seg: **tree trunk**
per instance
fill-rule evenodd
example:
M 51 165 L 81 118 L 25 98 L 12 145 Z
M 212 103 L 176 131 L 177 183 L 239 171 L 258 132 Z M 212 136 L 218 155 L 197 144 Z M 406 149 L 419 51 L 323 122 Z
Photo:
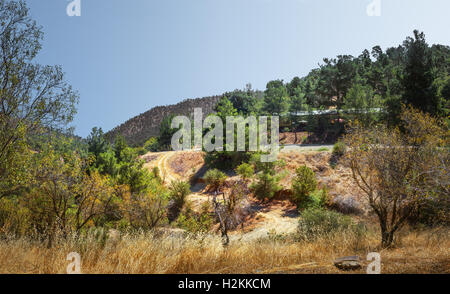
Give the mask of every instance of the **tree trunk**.
M 394 231 L 390 230 L 392 231 L 383 230 L 383 228 L 381 233 L 382 235 L 382 242 L 381 246 L 384 248 L 387 248 L 391 246 L 393 242 L 394 236 Z
M 387 225 L 387 221 L 384 217 L 383 215 L 378 215 L 379 219 L 380 226 L 381 232 L 381 237 L 382 241 L 381 244 L 382 248 L 387 248 L 391 246 L 393 242 L 394 233 L 395 231 L 391 229 L 389 230 Z

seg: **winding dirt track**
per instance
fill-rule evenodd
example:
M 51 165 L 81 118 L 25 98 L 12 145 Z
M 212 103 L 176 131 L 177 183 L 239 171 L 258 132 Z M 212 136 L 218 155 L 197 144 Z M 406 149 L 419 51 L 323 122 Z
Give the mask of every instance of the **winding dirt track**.
M 170 152 L 167 152 L 162 155 L 158 160 L 157 165 L 160 171 L 162 177 L 165 183 L 169 183 L 173 181 L 178 180 L 178 178 L 175 174 L 170 171 L 170 167 L 168 164 L 168 159 L 175 155 L 177 153 L 173 151 Z

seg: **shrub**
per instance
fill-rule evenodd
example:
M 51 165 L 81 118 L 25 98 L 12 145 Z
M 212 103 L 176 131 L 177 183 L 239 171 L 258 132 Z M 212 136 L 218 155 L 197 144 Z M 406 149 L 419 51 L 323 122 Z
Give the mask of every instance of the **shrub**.
M 22 236 L 31 232 L 32 226 L 30 218 L 30 212 L 27 208 L 19 206 L 15 199 L 2 198 L 0 201 L 0 230 L 8 233 L 13 235 L 17 237 Z
M 135 229 L 141 229 L 150 230 L 162 224 L 166 221 L 166 213 L 167 199 L 164 195 L 160 195 L 149 193 L 142 193 L 138 194 L 127 194 L 124 199 L 123 208 L 124 215 L 131 227 Z
M 143 147 L 146 150 L 151 152 L 155 152 L 158 151 L 158 147 L 159 147 L 157 138 L 155 137 L 151 137 L 150 139 L 146 141 Z
M 236 168 L 236 173 L 241 176 L 244 181 L 245 181 L 253 176 L 254 172 L 253 166 L 247 163 L 243 163 Z
M 186 201 L 186 197 L 190 194 L 190 187 L 189 183 L 181 181 L 172 181 L 169 187 L 169 196 L 170 200 L 167 207 L 167 217 L 170 223 L 171 222 L 177 219 Z
M 255 171 L 258 172 L 268 173 L 272 175 L 274 175 L 275 174 L 277 169 L 280 169 L 285 167 L 286 163 L 284 160 L 273 161 L 263 162 L 261 159 L 261 155 L 262 157 L 263 153 L 255 153 L 253 154 L 252 154 L 249 161 L 253 166 Z
M 135 151 L 137 155 L 141 156 L 146 154 L 147 153 L 146 149 L 145 149 L 142 147 L 138 147 L 134 149 L 136 150 Z
M 301 217 L 299 221 L 298 232 L 300 238 L 308 239 L 312 239 L 316 238 L 320 236 L 324 236 L 343 231 L 351 229 L 359 230 L 353 223 L 350 217 L 344 215 L 337 212 L 327 210 L 320 208 L 309 208 L 302 211 Z
M 306 166 L 301 166 L 296 169 L 296 175 L 292 183 L 292 188 L 293 194 L 295 201 L 299 204 L 309 201 L 308 197 L 312 192 L 316 190 L 317 184 L 315 173 L 311 169 Z
M 151 173 L 153 178 L 157 180 L 159 182 L 157 183 L 162 183 L 162 179 L 160 173 L 159 167 L 155 166 L 154 168 L 153 166 Z
M 317 208 L 322 208 L 328 205 L 329 203 L 328 191 L 327 188 L 321 188 L 323 189 L 318 189 L 312 192 L 308 198 L 307 197 L 308 201 L 306 201 L 304 208 L 314 207 Z
M 186 198 L 191 192 L 189 183 L 181 181 L 172 181 L 169 187 L 169 194 L 171 199 L 175 201 L 177 207 L 181 209 L 183 206 L 185 202 Z
M 235 168 L 244 162 L 249 162 L 252 152 L 228 151 L 213 151 L 211 152 L 207 152 L 204 157 L 205 163 L 208 168 L 215 168 L 226 171 L 231 170 Z
M 219 189 L 224 183 L 226 179 L 226 175 L 222 172 L 217 169 L 212 169 L 207 171 L 204 177 L 206 184 L 211 188 L 209 189 L 215 190 Z
M 214 222 L 214 218 L 210 215 L 210 206 L 209 202 L 203 202 L 200 213 L 194 212 L 191 207 L 190 204 L 186 204 L 185 208 L 180 214 L 177 220 L 177 225 L 181 228 L 186 230 L 192 233 L 203 233 L 209 231 Z
M 347 148 L 344 142 L 340 141 L 339 141 L 333 146 L 332 155 L 330 159 L 330 165 L 334 168 L 338 162 L 341 157 L 345 154 Z
M 265 198 L 270 199 L 274 197 L 275 193 L 279 192 L 283 188 L 279 184 L 280 179 L 280 175 L 271 175 L 273 174 L 263 172 L 257 175 L 257 181 L 250 186 L 253 191 L 255 196 L 261 200 L 267 199 Z

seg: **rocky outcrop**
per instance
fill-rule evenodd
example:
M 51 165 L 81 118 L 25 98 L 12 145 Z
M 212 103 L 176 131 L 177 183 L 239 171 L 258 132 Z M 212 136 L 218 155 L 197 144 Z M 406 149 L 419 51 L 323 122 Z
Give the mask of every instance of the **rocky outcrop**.
M 124 136 L 128 144 L 134 146 L 141 145 L 152 136 L 158 136 L 160 125 L 163 119 L 171 114 L 178 115 L 185 115 L 189 117 L 193 115 L 194 108 L 201 108 L 204 117 L 213 112 L 214 109 L 221 96 L 211 96 L 213 97 L 208 97 L 193 99 L 187 99 L 175 105 L 161 106 L 155 107 L 137 116 L 132 118 L 115 128 L 105 134 L 106 138 L 110 141 L 113 141 L 118 134 Z

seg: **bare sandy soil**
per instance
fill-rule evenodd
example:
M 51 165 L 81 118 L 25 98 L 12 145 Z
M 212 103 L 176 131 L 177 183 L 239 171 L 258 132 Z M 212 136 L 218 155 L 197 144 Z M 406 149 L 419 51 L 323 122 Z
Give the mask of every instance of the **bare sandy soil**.
M 317 151 L 321 146 L 314 146 L 312 151 L 310 146 L 302 146 L 297 149 L 285 151 L 279 154 L 279 159 L 285 161 L 286 176 L 281 183 L 285 189 L 289 189 L 297 167 L 305 165 L 311 168 L 317 175 L 319 186 L 328 188 L 331 199 L 345 199 L 352 197 L 361 202 L 357 189 L 352 180 L 350 170 L 341 166 L 333 170 L 329 164 L 331 154 L 328 150 Z M 265 205 L 248 194 L 248 202 L 250 214 L 242 225 L 232 233 L 232 239 L 239 240 L 253 240 L 266 237 L 272 234 L 280 235 L 294 233 L 297 228 L 299 216 L 295 206 L 289 200 L 275 200 Z M 204 166 L 203 152 L 197 151 L 183 151 L 175 152 L 168 152 L 150 153 L 144 156 L 153 159 L 144 166 L 150 169 L 157 166 L 165 183 L 169 184 L 173 180 L 189 180 L 190 176 L 199 171 Z M 186 199 L 191 202 L 193 209 L 200 209 L 203 203 L 212 200 L 212 196 L 205 188 L 204 184 L 198 183 L 191 188 L 192 194 Z

